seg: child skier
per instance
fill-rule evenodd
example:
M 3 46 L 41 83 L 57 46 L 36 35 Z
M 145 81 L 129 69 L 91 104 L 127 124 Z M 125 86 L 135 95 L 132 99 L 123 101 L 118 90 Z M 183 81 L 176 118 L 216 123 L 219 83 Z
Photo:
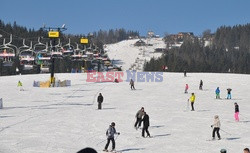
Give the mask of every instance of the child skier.
M 230 88 L 228 88 L 227 91 L 228 95 L 227 93 L 227 99 L 231 99 L 231 93 L 232 89 Z
M 216 95 L 216 99 L 220 99 L 220 90 L 218 86 L 217 89 L 215 91 Z
M 183 93 L 188 93 L 188 89 L 189 87 L 187 83 L 185 86 L 185 92 Z
M 20 91 L 23 91 L 22 84 L 22 83 L 19 79 L 18 84 L 17 86 L 20 88 Z
M 134 89 L 135 91 L 134 82 L 131 78 L 130 82 L 131 88 L 132 91 Z
M 239 107 L 237 103 L 236 102 L 234 103 L 235 107 L 235 112 L 234 116 L 236 121 L 239 121 Z
M 214 124 L 211 125 L 211 126 L 213 129 L 212 135 L 214 141 L 215 139 L 215 133 L 216 131 L 219 141 L 221 138 L 219 132 L 221 124 L 220 123 L 219 117 L 220 116 L 216 115 L 214 117 Z
M 120 135 L 119 131 L 118 133 L 117 131 L 116 133 L 115 124 L 113 121 L 109 127 L 106 132 L 107 140 L 107 145 L 106 143 L 105 148 L 106 149 L 102 150 L 108 152 L 108 149 L 107 151 L 110 141 L 112 142 L 112 148 L 111 152 L 114 151 L 115 151 L 115 143 L 114 134 L 116 134 Z

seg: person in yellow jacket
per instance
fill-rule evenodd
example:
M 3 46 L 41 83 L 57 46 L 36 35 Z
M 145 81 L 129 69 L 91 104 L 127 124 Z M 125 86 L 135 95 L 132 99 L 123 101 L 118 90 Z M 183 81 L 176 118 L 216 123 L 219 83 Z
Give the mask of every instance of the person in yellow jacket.
M 22 83 L 19 79 L 17 87 L 21 88 L 20 89 L 20 91 L 23 91 L 22 84 Z
M 190 111 L 194 111 L 194 105 L 195 99 L 195 95 L 196 94 L 192 93 L 190 99 L 192 110 Z

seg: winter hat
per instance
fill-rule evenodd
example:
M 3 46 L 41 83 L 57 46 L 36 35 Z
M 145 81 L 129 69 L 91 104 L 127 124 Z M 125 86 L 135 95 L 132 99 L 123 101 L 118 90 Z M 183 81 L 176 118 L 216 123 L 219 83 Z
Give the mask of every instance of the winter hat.
M 111 126 L 115 126 L 115 123 L 113 122 L 112 121 Z
M 81 150 L 76 153 L 97 153 L 97 151 L 91 148 L 85 148 Z
M 219 116 L 217 115 L 215 115 L 214 118 L 219 118 Z
M 221 148 L 220 153 L 227 153 L 226 149 L 222 149 Z

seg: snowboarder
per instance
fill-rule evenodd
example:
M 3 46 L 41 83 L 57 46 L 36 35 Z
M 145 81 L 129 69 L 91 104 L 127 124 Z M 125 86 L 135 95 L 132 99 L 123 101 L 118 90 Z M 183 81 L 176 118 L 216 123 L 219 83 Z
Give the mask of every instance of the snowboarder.
M 188 76 L 187 75 L 187 73 L 185 69 L 184 71 L 184 77 Z
M 189 87 L 187 83 L 185 86 L 185 92 L 183 93 L 188 93 L 188 89 Z
M 200 79 L 199 90 L 203 90 L 203 81 L 201 80 Z
M 149 125 L 150 127 L 149 116 L 145 113 L 147 112 L 144 112 L 144 116 L 142 120 L 143 122 L 142 136 L 143 137 L 145 137 L 144 133 L 145 135 L 145 130 L 147 134 L 147 137 L 151 137 L 149 132 L 148 129 Z
M 137 129 L 141 126 L 142 118 L 144 114 L 144 107 L 143 107 L 137 112 L 135 118 L 136 116 L 136 123 L 135 121 L 134 127 Z M 137 125 L 138 125 L 138 126 L 137 127 Z
M 239 107 L 237 103 L 236 102 L 234 103 L 235 107 L 235 112 L 234 116 L 236 121 L 239 121 Z
M 243 151 L 245 152 L 242 153 L 250 153 L 250 152 L 249 148 L 245 148 Z
M 102 109 L 102 103 L 104 98 L 103 97 L 101 93 L 99 93 L 99 95 L 97 99 L 98 105 L 98 109 Z
M 214 141 L 215 139 L 215 133 L 216 131 L 219 141 L 221 138 L 219 132 L 221 124 L 220 123 L 219 117 L 220 116 L 216 115 L 214 117 L 214 124 L 211 125 L 211 126 L 213 129 L 212 135 Z
M 134 82 L 131 78 L 130 82 L 131 88 L 132 91 L 134 89 L 135 91 Z
M 105 146 L 104 150 L 102 150 L 108 152 L 108 149 L 107 151 L 110 141 L 112 142 L 112 148 L 111 152 L 114 151 L 115 151 L 115 143 L 114 134 L 120 135 L 119 131 L 118 133 L 117 131 L 116 133 L 115 124 L 113 121 L 109 127 L 106 132 L 107 140 L 107 144 Z
M 18 84 L 17 86 L 20 88 L 20 91 L 23 91 L 22 84 L 22 83 L 19 79 Z
M 220 90 L 218 86 L 217 89 L 215 91 L 216 95 L 216 99 L 220 99 Z
M 230 88 L 228 88 L 227 91 L 228 95 L 227 93 L 227 99 L 231 99 L 231 93 L 232 89 Z
M 194 105 L 195 99 L 195 95 L 196 94 L 192 93 L 190 99 L 192 110 L 190 111 L 194 111 Z

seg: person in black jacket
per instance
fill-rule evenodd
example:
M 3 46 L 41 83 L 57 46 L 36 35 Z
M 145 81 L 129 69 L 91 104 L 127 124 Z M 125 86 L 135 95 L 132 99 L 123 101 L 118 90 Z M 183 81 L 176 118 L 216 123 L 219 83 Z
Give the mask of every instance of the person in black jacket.
M 101 93 L 99 93 L 99 95 L 97 99 L 98 105 L 98 109 L 102 109 L 102 103 L 104 98 L 103 97 Z
M 200 80 L 199 90 L 203 90 L 203 82 L 204 81 Z
M 146 113 L 147 112 L 144 112 L 144 116 L 142 120 L 143 122 L 142 136 L 143 137 L 145 137 L 144 133 L 145 135 L 145 130 L 147 134 L 147 137 L 150 137 L 150 132 L 149 134 L 148 127 L 150 126 L 149 117 Z
M 236 121 L 239 121 L 239 107 L 237 103 L 236 102 L 234 103 L 235 107 L 235 115 L 234 116 Z
M 187 77 L 187 72 L 188 71 L 184 70 L 184 77 Z

